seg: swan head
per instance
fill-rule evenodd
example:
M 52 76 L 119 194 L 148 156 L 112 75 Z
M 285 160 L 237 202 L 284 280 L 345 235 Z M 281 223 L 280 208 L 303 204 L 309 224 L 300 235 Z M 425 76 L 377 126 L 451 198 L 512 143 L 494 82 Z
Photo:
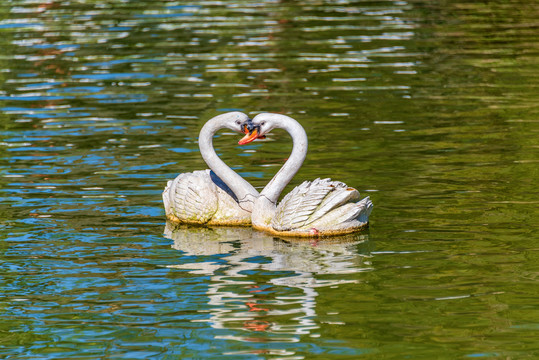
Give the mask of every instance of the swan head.
M 241 112 L 235 111 L 234 112 L 230 112 L 219 115 L 214 118 L 219 124 L 223 127 L 239 133 L 246 133 L 245 124 L 251 119 L 247 115 Z
M 251 142 L 258 138 L 265 138 L 265 136 L 260 136 L 260 126 L 256 125 L 253 124 L 251 119 L 249 119 L 243 123 L 242 127 L 242 131 L 245 135 L 242 139 L 238 141 L 238 145 L 243 145 Z
M 249 143 L 257 139 L 264 139 L 266 134 L 272 130 L 276 128 L 285 128 L 285 123 L 292 121 L 297 122 L 286 115 L 277 114 L 273 113 L 260 113 L 252 119 L 249 119 L 243 124 L 245 136 L 239 141 L 239 144 L 242 145 Z

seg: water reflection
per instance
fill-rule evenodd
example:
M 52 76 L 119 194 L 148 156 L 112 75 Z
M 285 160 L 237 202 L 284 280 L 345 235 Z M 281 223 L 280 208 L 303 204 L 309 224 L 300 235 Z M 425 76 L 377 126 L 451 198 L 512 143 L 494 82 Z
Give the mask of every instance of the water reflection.
M 213 328 L 243 330 L 248 332 L 223 337 L 244 341 L 299 341 L 298 335 L 311 334 L 320 327 L 317 317 L 317 288 L 337 286 L 341 284 L 361 282 L 358 278 L 348 279 L 341 276 L 372 270 L 367 234 L 352 234 L 340 237 L 324 239 L 287 239 L 270 236 L 248 227 L 184 227 L 166 223 L 165 236 L 175 241 L 172 248 L 182 251 L 190 261 L 167 267 L 185 270 L 192 274 L 210 276 L 206 294 L 210 307 L 208 319 L 202 320 L 209 323 Z M 270 333 L 273 337 L 256 340 L 253 336 L 252 331 Z

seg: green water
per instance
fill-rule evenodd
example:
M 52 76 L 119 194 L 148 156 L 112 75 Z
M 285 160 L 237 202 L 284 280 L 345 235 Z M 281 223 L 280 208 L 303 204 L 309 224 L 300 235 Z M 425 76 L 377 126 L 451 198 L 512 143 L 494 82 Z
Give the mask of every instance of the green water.
M 537 4 L 527 1 L 268 1 L 62 1 L 12 0 L 0 4 L 0 355 L 9 359 L 451 359 L 463 358 L 532 359 L 539 357 L 539 220 L 539 117 Z M 197 135 L 204 122 L 216 114 L 234 109 L 253 115 L 261 111 L 286 113 L 305 126 L 310 146 L 306 162 L 286 191 L 304 180 L 327 176 L 345 182 L 373 200 L 370 228 L 366 232 L 330 241 L 296 241 L 271 237 L 247 228 L 172 228 L 165 223 L 160 194 L 166 182 L 180 173 L 207 168 L 198 153 Z M 237 147 L 238 135 L 221 132 L 214 142 L 222 158 L 260 190 L 288 156 L 292 145 L 287 133 L 274 131 L 268 140 Z

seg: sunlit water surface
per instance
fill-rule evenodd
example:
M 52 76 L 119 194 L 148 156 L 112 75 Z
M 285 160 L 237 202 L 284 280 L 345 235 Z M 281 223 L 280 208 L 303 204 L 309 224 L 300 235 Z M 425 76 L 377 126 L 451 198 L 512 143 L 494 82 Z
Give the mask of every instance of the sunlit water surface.
M 0 205 L 0 357 L 12 359 L 183 358 L 256 359 L 440 359 L 445 358 L 534 359 L 539 357 L 538 157 L 539 153 L 537 5 L 529 1 L 274 1 L 63 1 L 13 0 L 0 4 Z M 247 228 L 218 228 L 166 227 L 160 194 L 167 180 L 182 172 L 206 168 L 197 149 L 198 130 L 208 118 L 228 110 L 281 112 L 294 117 L 306 127 L 310 143 L 309 157 L 291 185 L 306 179 L 329 176 L 353 186 L 374 200 L 370 230 L 344 238 L 298 241 L 271 237 Z M 291 150 L 290 138 L 277 130 L 268 138 L 239 148 L 237 135 L 222 131 L 214 142 L 223 159 L 259 189 L 272 177 Z

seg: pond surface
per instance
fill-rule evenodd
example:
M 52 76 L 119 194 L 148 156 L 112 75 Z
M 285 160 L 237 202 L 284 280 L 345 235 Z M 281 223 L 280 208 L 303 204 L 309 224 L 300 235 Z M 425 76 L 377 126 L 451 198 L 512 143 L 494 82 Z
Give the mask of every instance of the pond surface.
M 0 275 L 0 357 L 11 359 L 403 359 L 454 359 L 458 358 L 531 359 L 539 358 L 539 205 L 538 5 L 529 1 L 275 1 L 65 1 L 11 0 L 0 4 Z M 166 181 L 180 173 L 206 168 L 198 150 L 197 133 L 208 118 L 233 109 L 252 115 L 262 111 L 285 113 L 302 122 L 310 138 L 308 159 L 286 192 L 303 180 L 326 176 L 343 181 L 374 200 L 369 230 L 352 236 L 321 241 L 297 241 L 272 237 L 247 228 L 175 228 L 166 224 L 160 196 Z M 237 147 L 238 134 L 221 132 L 214 142 L 222 158 L 260 190 L 288 156 L 292 144 L 287 134 L 276 130 L 268 140 Z

